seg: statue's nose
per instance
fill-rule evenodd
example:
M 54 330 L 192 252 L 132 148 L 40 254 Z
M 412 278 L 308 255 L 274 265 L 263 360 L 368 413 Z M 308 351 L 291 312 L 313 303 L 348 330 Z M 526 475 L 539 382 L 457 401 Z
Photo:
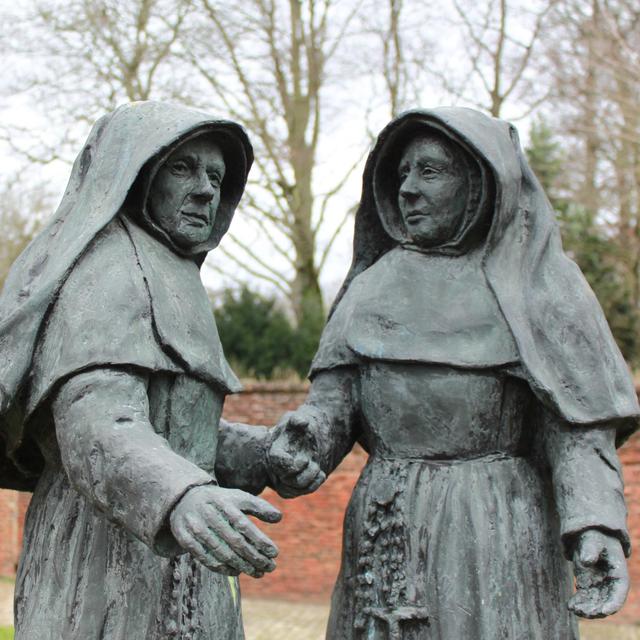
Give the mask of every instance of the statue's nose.
M 214 188 L 205 170 L 204 169 L 199 171 L 194 189 L 191 193 L 191 197 L 203 202 L 208 203 L 213 199 L 215 192 Z
M 411 171 L 402 181 L 400 185 L 399 192 L 400 196 L 406 200 L 410 201 L 415 199 L 419 195 L 419 191 L 417 185 L 415 177 L 415 172 Z

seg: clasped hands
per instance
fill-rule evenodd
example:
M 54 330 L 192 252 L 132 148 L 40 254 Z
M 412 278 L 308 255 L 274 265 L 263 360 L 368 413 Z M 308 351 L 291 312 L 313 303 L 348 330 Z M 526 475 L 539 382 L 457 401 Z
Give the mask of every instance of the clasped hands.
M 212 571 L 229 575 L 237 575 L 242 572 L 257 578 L 275 569 L 275 561 L 278 551 L 275 545 L 247 516 L 252 515 L 267 523 L 277 523 L 282 517 L 280 511 L 262 499 L 240 490 L 224 488 L 212 484 L 190 488 L 174 508 L 169 519 L 172 533 L 179 545 Z M 293 497 L 315 491 L 325 479 L 325 475 L 313 458 L 317 448 L 312 432 L 317 417 L 303 410 L 287 414 L 272 431 L 266 444 L 266 454 L 271 484 L 282 497 Z
M 267 455 L 267 465 L 271 485 L 283 498 L 292 498 L 313 492 L 318 489 L 327 477 L 319 464 L 320 454 L 319 434 L 325 431 L 324 417 L 321 412 L 303 404 L 297 411 L 285 414 L 276 427 L 272 430 L 270 446 Z

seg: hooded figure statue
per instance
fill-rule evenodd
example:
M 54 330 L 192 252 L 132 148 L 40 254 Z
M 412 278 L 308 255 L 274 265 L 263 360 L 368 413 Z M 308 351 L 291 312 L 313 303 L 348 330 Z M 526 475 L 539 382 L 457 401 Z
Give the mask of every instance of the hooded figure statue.
M 334 305 L 311 370 L 312 386 L 304 406 L 282 420 L 269 454 L 277 490 L 286 498 L 313 490 L 357 441 L 369 452 L 369 460 L 355 488 L 345 518 L 342 565 L 333 596 L 327 639 L 539 640 L 579 638 L 575 615 L 600 618 L 621 608 L 628 589 L 625 557 L 630 551 L 620 465 L 614 448 L 634 431 L 640 411 L 629 372 L 595 298 L 575 264 L 564 255 L 553 211 L 524 157 L 512 125 L 465 108 L 407 112 L 390 123 L 380 135 L 365 167 L 362 202 L 356 215 L 353 264 Z M 578 581 L 575 596 L 570 560 Z
M 258 577 L 274 568 L 275 547 L 246 516 L 248 512 L 272 523 L 280 518 L 276 509 L 247 492 L 258 493 L 266 486 L 266 429 L 225 423 L 220 417 L 225 395 L 241 388 L 226 362 L 198 268 L 209 250 L 215 248 L 228 228 L 242 194 L 253 157 L 250 142 L 241 126 L 175 105 L 142 101 L 124 106 L 97 121 L 77 161 L 58 211 L 13 265 L 0 300 L 0 486 L 34 491 L 25 524 L 24 545 L 17 576 L 15 604 L 16 640 L 116 640 L 176 638 L 238 640 L 244 637 L 236 576 L 242 571 Z

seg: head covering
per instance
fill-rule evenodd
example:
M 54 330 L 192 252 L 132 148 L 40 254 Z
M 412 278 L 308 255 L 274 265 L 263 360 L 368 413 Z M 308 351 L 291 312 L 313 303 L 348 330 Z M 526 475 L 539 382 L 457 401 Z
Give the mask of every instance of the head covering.
M 483 161 L 473 155 L 464 142 L 451 134 L 446 135 L 436 123 L 427 130 L 421 122 L 410 122 L 383 143 L 373 169 L 373 189 L 376 208 L 379 214 L 381 224 L 386 234 L 399 244 L 425 253 L 444 255 L 460 255 L 466 252 L 476 241 L 479 236 L 486 236 L 490 219 L 490 207 L 493 203 L 493 184 L 490 178 L 488 169 Z M 461 220 L 453 236 L 437 246 L 423 248 L 414 244 L 409 236 L 399 208 L 398 197 L 400 182 L 398 170 L 404 150 L 415 139 L 426 135 L 444 144 L 451 155 L 454 163 L 467 180 L 468 192 L 466 207 Z
M 10 432 L 20 431 L 24 408 L 23 394 L 30 372 L 35 348 L 48 312 L 75 265 L 92 242 L 121 211 L 128 196 L 127 210 L 133 211 L 133 202 L 144 203 L 153 176 L 164 159 L 181 143 L 198 135 L 212 133 L 223 148 L 227 170 L 222 186 L 221 199 L 210 238 L 193 253 L 193 259 L 200 264 L 207 251 L 215 247 L 227 230 L 242 193 L 253 158 L 252 147 L 241 125 L 177 105 L 157 102 L 137 102 L 120 107 L 97 121 L 73 166 L 69 182 L 59 207 L 46 226 L 16 260 L 8 276 L 0 298 L 0 440 Z M 13 471 L 12 462 L 0 453 L 0 479 L 10 477 Z
M 217 247 L 221 239 L 227 231 L 236 208 L 244 190 L 248 170 L 247 159 L 247 149 L 227 127 L 216 126 L 196 129 L 150 159 L 144 166 L 134 184 L 125 204 L 129 216 L 171 248 L 174 252 L 183 256 L 193 257 L 200 263 L 208 252 Z M 200 244 L 186 248 L 175 243 L 165 230 L 160 227 L 150 214 L 149 207 L 149 194 L 153 181 L 161 167 L 176 148 L 195 138 L 208 133 L 214 136 L 211 140 L 221 149 L 227 168 L 222 185 L 221 198 L 209 238 Z
M 312 376 L 324 369 L 354 362 L 354 352 L 375 359 L 374 351 L 364 352 L 356 344 L 364 326 L 369 339 L 372 329 L 361 310 L 376 307 L 368 299 L 383 271 L 368 279 L 377 263 L 390 267 L 397 261 L 395 247 L 402 243 L 389 223 L 397 214 L 390 210 L 397 206 L 389 181 L 390 161 L 419 130 L 437 130 L 469 153 L 479 168 L 484 193 L 477 202 L 489 202 L 489 217 L 484 220 L 482 203 L 476 209 L 476 216 L 468 214 L 453 240 L 440 247 L 424 250 L 428 258 L 438 253 L 456 255 L 471 248 L 465 239 L 465 231 L 474 228 L 482 242 L 477 270 L 490 290 L 513 339 L 519 361 L 533 392 L 542 403 L 569 423 L 587 425 L 602 423 L 616 424 L 621 443 L 635 428 L 640 410 L 629 370 L 614 340 L 600 306 L 577 266 L 564 254 L 553 209 L 524 157 L 514 126 L 465 107 L 406 112 L 390 123 L 381 133 L 364 169 L 362 199 L 356 215 L 353 262 L 333 308 L 311 371 Z M 385 358 L 422 361 L 418 344 L 405 348 L 406 354 L 385 353 Z M 380 336 L 394 323 L 392 318 L 377 318 Z M 431 314 L 443 313 L 438 299 L 433 300 Z M 415 340 L 416 332 L 406 332 L 406 341 Z M 429 279 L 429 271 L 425 266 L 424 277 Z M 390 328 L 396 334 L 402 329 Z

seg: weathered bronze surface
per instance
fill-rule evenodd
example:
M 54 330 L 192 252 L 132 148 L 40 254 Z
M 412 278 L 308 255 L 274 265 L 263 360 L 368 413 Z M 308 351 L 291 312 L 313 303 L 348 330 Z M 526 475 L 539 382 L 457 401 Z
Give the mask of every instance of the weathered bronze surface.
M 527 163 L 512 125 L 465 108 L 407 112 L 384 128 L 366 164 L 362 200 L 356 216 L 353 264 L 335 303 L 311 370 L 312 386 L 305 404 L 279 423 L 270 454 L 274 484 L 285 498 L 315 490 L 357 441 L 371 454 L 353 494 L 345 519 L 342 566 L 333 594 L 328 640 L 490 640 L 539 640 L 579 638 L 575 615 L 601 618 L 621 608 L 629 586 L 625 558 L 630 551 L 620 465 L 614 448 L 636 428 L 639 410 L 631 378 L 596 300 L 575 264 L 564 255 L 552 208 Z
M 16 640 L 212 640 L 239 640 L 244 637 L 236 576 L 242 572 L 258 577 L 274 569 L 275 546 L 244 514 L 252 514 L 269 523 L 280 519 L 279 511 L 250 493 L 259 493 L 266 484 L 266 428 L 229 424 L 219 419 L 225 395 L 241 388 L 224 357 L 199 269 L 207 252 L 216 247 L 228 227 L 241 196 L 254 155 L 242 127 L 184 107 L 148 102 L 126 105 L 97 121 L 73 168 L 68 188 L 56 214 L 15 263 L 0 299 L 0 404 L 2 445 L 0 485 L 35 491 L 26 519 L 24 547 L 16 579 Z

